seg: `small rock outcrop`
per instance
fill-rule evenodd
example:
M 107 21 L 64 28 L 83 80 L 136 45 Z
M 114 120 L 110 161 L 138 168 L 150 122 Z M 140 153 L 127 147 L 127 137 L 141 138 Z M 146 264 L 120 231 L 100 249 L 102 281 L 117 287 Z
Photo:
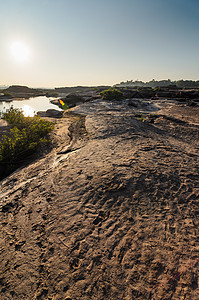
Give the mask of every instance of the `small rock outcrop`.
M 42 117 L 46 117 L 61 118 L 63 115 L 63 111 L 61 111 L 54 109 L 49 109 L 46 111 L 38 111 L 37 114 L 38 115 Z

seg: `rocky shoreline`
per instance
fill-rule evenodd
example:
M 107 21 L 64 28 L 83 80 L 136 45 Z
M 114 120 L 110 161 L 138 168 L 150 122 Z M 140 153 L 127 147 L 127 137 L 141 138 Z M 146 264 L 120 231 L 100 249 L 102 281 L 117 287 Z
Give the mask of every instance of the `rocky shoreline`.
M 156 101 L 163 100 L 172 100 L 177 102 L 186 104 L 190 106 L 197 106 L 199 103 L 199 91 L 195 89 L 187 90 L 178 89 L 162 88 L 151 89 L 149 88 L 119 88 L 118 90 L 122 92 L 124 98 L 128 103 L 132 102 L 133 106 L 136 100 L 158 100 Z M 67 104 L 71 108 L 80 105 L 83 103 L 95 100 L 100 100 L 101 98 L 99 93 L 100 89 L 95 91 L 79 92 L 68 93 L 66 96 L 60 98 L 63 102 Z M 50 102 L 61 107 L 61 105 L 58 99 L 54 100 Z

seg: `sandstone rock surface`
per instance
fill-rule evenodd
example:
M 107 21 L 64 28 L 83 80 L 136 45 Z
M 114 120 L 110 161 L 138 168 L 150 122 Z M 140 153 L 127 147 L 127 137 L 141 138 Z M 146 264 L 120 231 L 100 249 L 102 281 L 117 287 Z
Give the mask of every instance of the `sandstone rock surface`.
M 199 108 L 178 105 L 174 102 L 161 101 L 152 105 L 157 105 L 161 109 L 148 117 L 143 106 L 144 122 L 134 115 L 139 112 L 135 107 L 122 103 L 95 101 L 75 107 L 64 114 L 64 118 L 57 120 L 54 136 L 56 147 L 47 155 L 14 173 L 0 183 L 0 247 L 1 251 L 0 274 L 0 299 L 7 299 L 173 299 L 199 299 L 199 274 L 198 270 L 199 254 L 199 221 L 198 217 L 199 207 Z

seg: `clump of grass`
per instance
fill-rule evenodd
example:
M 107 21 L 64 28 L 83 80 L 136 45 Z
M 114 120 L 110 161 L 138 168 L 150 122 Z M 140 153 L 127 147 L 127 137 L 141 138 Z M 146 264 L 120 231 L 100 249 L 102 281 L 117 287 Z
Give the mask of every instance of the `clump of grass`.
M 107 100 L 119 100 L 123 99 L 123 93 L 117 89 L 116 89 L 112 87 L 107 90 L 105 90 L 101 92 L 100 91 L 100 95 L 102 96 L 102 99 Z
M 32 154 L 37 150 L 39 146 L 49 144 L 50 140 L 47 135 L 49 133 L 54 129 L 54 124 L 46 120 L 41 119 L 39 116 L 29 117 L 24 116 L 21 110 L 11 107 L 8 111 L 2 114 L 2 118 L 5 119 L 10 126 L 11 127 L 9 135 L 4 135 L 0 143 L 0 164 L 3 164 L 5 169 L 5 174 L 13 170 L 14 166 L 20 161 L 23 161 L 27 157 Z
M 136 119 L 142 122 L 145 122 L 145 118 L 142 113 L 138 113 L 140 114 L 136 114 L 134 115 L 138 118 Z
M 144 122 L 145 119 L 144 118 L 143 114 L 141 112 L 141 115 L 139 119 L 140 121 Z

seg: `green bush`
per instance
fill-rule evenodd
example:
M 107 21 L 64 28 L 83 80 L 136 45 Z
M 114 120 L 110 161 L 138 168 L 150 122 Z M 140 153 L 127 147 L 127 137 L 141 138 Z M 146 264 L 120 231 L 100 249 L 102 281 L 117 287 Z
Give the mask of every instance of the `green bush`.
M 18 163 L 19 161 L 23 161 L 27 156 L 31 154 L 41 145 L 49 143 L 50 141 L 46 135 L 54 129 L 54 124 L 46 120 L 42 120 L 39 116 L 29 117 L 25 117 L 21 111 L 12 107 L 11 106 L 10 110 L 2 114 L 3 118 L 7 121 L 11 128 L 8 136 L 4 135 L 0 143 L 0 164 L 5 164 L 6 168 L 10 170 L 13 170 L 13 165 Z
M 110 88 L 107 90 L 103 90 L 105 91 L 100 92 L 100 94 L 102 97 L 102 99 L 107 100 L 119 100 L 123 99 L 123 93 L 120 91 L 114 88 Z

